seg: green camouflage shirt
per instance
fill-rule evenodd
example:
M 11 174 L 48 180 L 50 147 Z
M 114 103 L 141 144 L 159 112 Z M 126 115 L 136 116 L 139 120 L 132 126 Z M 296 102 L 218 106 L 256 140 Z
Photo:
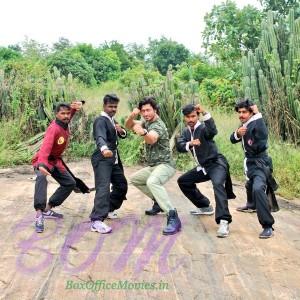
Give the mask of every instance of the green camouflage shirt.
M 152 130 L 156 132 L 159 136 L 157 142 L 152 145 L 145 143 L 145 157 L 147 162 L 149 166 L 155 166 L 164 163 L 170 164 L 174 167 L 175 165 L 172 159 L 170 147 L 169 142 L 169 138 L 167 129 L 163 121 L 159 118 L 154 121 L 150 123 L 151 122 L 143 121 L 142 126 L 149 132 Z

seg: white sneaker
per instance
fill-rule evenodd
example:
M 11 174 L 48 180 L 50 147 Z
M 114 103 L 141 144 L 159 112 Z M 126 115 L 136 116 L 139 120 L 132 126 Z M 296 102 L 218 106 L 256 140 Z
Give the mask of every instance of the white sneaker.
M 103 222 L 98 220 L 94 221 L 92 221 L 91 227 L 91 231 L 94 232 L 98 232 L 103 234 L 110 233 L 112 230 L 112 228 L 107 225 Z
M 223 238 L 228 236 L 229 234 L 229 225 L 228 221 L 224 220 L 220 220 L 219 228 L 217 232 L 217 237 Z
M 116 211 L 111 211 L 113 212 L 109 212 L 107 218 L 110 219 L 117 219 L 118 217 L 118 215 Z

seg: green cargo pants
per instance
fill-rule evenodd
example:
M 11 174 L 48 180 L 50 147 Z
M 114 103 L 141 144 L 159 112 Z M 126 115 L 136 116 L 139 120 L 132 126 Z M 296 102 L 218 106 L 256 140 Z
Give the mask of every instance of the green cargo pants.
M 167 192 L 163 186 L 169 179 L 173 177 L 176 171 L 171 165 L 167 164 L 161 164 L 156 166 L 151 167 L 149 166 L 142 169 L 135 173 L 131 178 L 131 183 L 146 195 L 152 199 L 155 199 L 161 208 L 163 210 L 168 213 L 169 211 L 174 209 L 173 205 L 171 204 L 170 199 Z

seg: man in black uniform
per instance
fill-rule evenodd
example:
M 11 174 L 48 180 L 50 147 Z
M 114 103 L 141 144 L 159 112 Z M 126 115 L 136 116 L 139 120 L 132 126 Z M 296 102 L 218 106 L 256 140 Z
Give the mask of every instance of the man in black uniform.
M 117 124 L 113 117 L 116 113 L 119 99 L 115 94 L 109 94 L 104 97 L 103 102 L 103 111 L 100 116 L 95 119 L 93 126 L 93 135 L 97 147 L 92 156 L 91 160 L 94 171 L 96 192 L 94 202 L 94 206 L 90 216 L 92 222 L 91 227 L 91 231 L 103 233 L 109 233 L 113 229 L 103 222 L 109 215 L 112 219 L 116 217 L 113 213 L 115 210 L 121 207 L 123 200 L 125 200 L 128 187 L 126 177 L 125 179 L 123 168 L 117 148 L 117 137 L 126 138 L 126 131 L 121 126 Z M 110 192 L 110 184 L 112 184 L 112 189 Z
M 187 127 L 183 131 L 182 135 L 177 140 L 177 150 L 180 152 L 186 152 L 191 151 L 198 166 L 189 171 L 178 178 L 178 184 L 181 190 L 184 194 L 197 208 L 190 213 L 196 215 L 210 215 L 214 213 L 213 207 L 210 204 L 209 199 L 202 194 L 197 187 L 196 183 L 204 182 L 210 180 L 212 181 L 215 196 L 216 206 L 216 210 L 215 219 L 217 224 L 220 224 L 217 234 L 218 237 L 227 237 L 229 233 L 229 224 L 232 220 L 228 207 L 228 199 L 236 198 L 232 191 L 232 186 L 229 171 L 229 166 L 225 157 L 219 153 L 216 145 L 213 139 L 217 133 L 217 129 L 214 121 L 210 114 L 205 111 L 200 105 L 187 104 L 182 110 Z M 198 121 L 200 112 L 203 116 L 203 122 Z
M 242 99 L 235 105 L 235 111 L 239 114 L 239 118 L 242 124 L 236 131 L 231 134 L 230 139 L 232 143 L 236 143 L 241 142 L 245 153 L 244 167 L 247 180 L 246 189 L 247 187 L 247 204 L 251 198 L 250 202 L 255 208 L 256 207 L 258 219 L 264 230 L 260 233 L 259 238 L 270 238 L 273 234 L 273 229 L 274 219 L 271 213 L 267 197 L 267 184 L 272 172 L 272 161 L 267 152 L 268 131 L 264 121 L 256 106 L 253 102 L 247 99 Z

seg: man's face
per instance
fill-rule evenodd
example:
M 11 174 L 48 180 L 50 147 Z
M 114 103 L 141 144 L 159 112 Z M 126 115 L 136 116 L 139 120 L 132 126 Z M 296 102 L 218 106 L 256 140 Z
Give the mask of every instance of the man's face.
M 252 116 L 254 114 L 245 108 L 239 108 L 238 111 L 239 118 L 242 123 L 243 123 L 247 122 Z
M 150 104 L 146 104 L 142 106 L 140 112 L 143 118 L 147 121 L 149 121 L 153 120 L 153 119 L 156 115 L 156 110 L 154 109 L 153 108 Z
M 194 128 L 194 126 L 195 126 L 197 122 L 199 117 L 197 113 L 195 112 L 197 111 L 194 111 L 189 114 L 184 116 L 185 123 L 189 126 L 189 127 Z
M 56 118 L 66 124 L 68 124 L 70 122 L 71 114 L 71 110 L 65 107 L 61 107 L 58 113 L 56 113 Z
M 104 112 L 108 114 L 111 118 L 112 117 L 116 114 L 117 110 L 118 104 L 117 102 L 109 102 L 103 106 Z

